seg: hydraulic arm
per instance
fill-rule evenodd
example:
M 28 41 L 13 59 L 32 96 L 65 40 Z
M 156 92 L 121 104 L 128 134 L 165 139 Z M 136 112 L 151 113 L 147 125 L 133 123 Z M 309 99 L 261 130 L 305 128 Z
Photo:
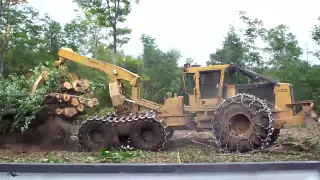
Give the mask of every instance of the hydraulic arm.
M 69 48 L 61 48 L 58 52 L 59 60 L 55 61 L 56 68 L 65 68 L 65 61 L 68 60 L 81 64 L 85 66 L 94 68 L 103 72 L 108 76 L 109 80 L 109 91 L 113 106 L 120 111 L 124 109 L 123 107 L 125 104 L 126 98 L 123 85 L 121 81 L 122 80 L 128 81 L 132 87 L 132 101 L 140 99 L 140 87 L 139 89 L 140 76 L 125 69 L 121 67 L 108 63 L 98 60 L 79 55 L 79 54 L 74 52 Z M 136 113 L 138 110 L 138 106 L 133 103 L 132 108 L 133 113 Z
M 181 126 L 186 124 L 185 118 L 183 112 L 183 97 L 178 97 L 168 98 L 164 104 L 162 105 L 140 98 L 140 89 L 139 84 L 140 80 L 140 76 L 121 67 L 98 60 L 86 57 L 74 52 L 68 48 L 61 48 L 58 52 L 59 59 L 55 62 L 55 66 L 60 69 L 65 69 L 65 61 L 69 60 L 104 72 L 109 77 L 109 91 L 112 103 L 116 110 L 115 114 L 102 115 L 101 117 L 94 117 L 82 123 L 78 133 L 79 141 L 82 147 L 87 150 L 96 150 L 102 146 L 106 147 L 111 146 L 124 145 L 128 145 L 127 139 L 130 139 L 130 145 L 140 149 L 153 150 L 157 150 L 162 148 L 168 138 L 173 133 L 167 126 Z M 122 82 L 122 80 L 128 81 L 131 85 L 132 97 L 131 99 L 127 99 Z M 101 141 L 94 139 L 99 131 L 91 132 L 90 129 L 99 130 L 100 134 L 104 139 Z M 151 110 L 143 113 L 140 112 L 140 107 Z
M 157 112 L 157 116 L 163 118 L 168 117 L 172 117 L 169 124 L 175 126 L 179 125 L 183 125 L 186 123 L 177 119 L 183 116 L 183 106 L 182 97 L 171 98 L 167 99 L 166 104 L 162 105 L 149 101 L 145 99 L 141 99 L 140 94 L 140 76 L 121 67 L 115 65 L 91 58 L 86 57 L 74 52 L 69 48 L 61 48 L 58 52 L 59 60 L 56 61 L 55 64 L 57 68 L 65 68 L 65 61 L 70 60 L 101 71 L 105 73 L 109 79 L 109 87 L 110 95 L 113 105 L 117 109 L 122 109 L 122 106 L 124 106 L 126 100 L 132 104 L 129 113 L 137 114 L 139 107 L 142 107 L 153 110 Z M 120 80 L 125 80 L 130 82 L 132 94 L 132 99 L 127 99 L 124 93 L 124 88 Z M 173 104 L 172 101 L 178 102 L 179 107 L 175 106 L 170 106 L 170 104 Z M 168 118 L 165 119 L 169 122 Z M 176 119 L 173 122 L 172 119 Z

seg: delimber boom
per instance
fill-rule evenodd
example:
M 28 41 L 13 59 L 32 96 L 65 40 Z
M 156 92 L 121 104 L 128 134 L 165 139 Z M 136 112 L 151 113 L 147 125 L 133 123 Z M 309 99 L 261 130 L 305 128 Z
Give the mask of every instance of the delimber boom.
M 112 103 L 116 110 L 115 114 L 110 114 L 103 117 L 103 121 L 96 119 L 85 121 L 79 129 L 79 140 L 84 149 L 89 150 L 95 150 L 101 148 L 101 142 L 105 148 L 106 147 L 122 145 L 127 145 L 127 141 L 130 137 L 131 143 L 129 144 L 141 149 L 147 149 L 155 150 L 162 148 L 168 138 L 172 135 L 172 130 L 166 126 L 168 125 L 173 126 L 185 126 L 187 121 L 183 112 L 183 97 L 170 98 L 162 105 L 140 98 L 140 76 L 121 67 L 98 60 L 79 55 L 68 48 L 61 48 L 58 52 L 59 59 L 54 64 L 59 68 L 65 68 L 65 61 L 70 60 L 101 71 L 105 73 L 109 79 L 109 91 Z M 131 99 L 127 99 L 122 81 L 127 81 L 131 84 L 132 97 Z M 153 129 L 156 136 L 150 138 L 151 133 L 149 131 L 144 133 L 143 136 L 140 132 L 142 127 L 145 127 Z M 94 138 L 98 133 L 99 131 L 104 138 L 100 143 Z M 144 113 L 139 112 L 140 108 L 141 107 L 152 110 Z M 97 129 L 92 135 L 92 131 L 88 132 L 89 129 Z M 144 141 L 144 139 L 149 137 L 149 142 Z
M 292 87 L 289 83 L 281 83 L 240 67 L 228 64 L 207 66 L 205 67 L 185 65 L 183 69 L 183 76 L 185 91 L 188 95 L 190 109 L 188 111 L 184 110 L 183 96 L 167 98 L 163 105 L 140 98 L 140 76 L 125 69 L 112 64 L 79 55 L 68 48 L 61 48 L 58 53 L 60 59 L 54 63 L 59 68 L 63 68 L 66 60 L 70 60 L 105 72 L 109 79 L 109 89 L 112 103 L 115 108 L 115 113 L 92 117 L 83 122 L 79 129 L 78 135 L 81 146 L 86 150 L 91 151 L 98 150 L 102 147 L 107 148 L 123 145 L 130 145 L 141 150 L 161 150 L 176 128 L 183 129 L 195 129 L 199 131 L 212 131 L 218 146 L 226 152 L 244 152 L 267 147 L 274 143 L 282 127 L 299 125 L 304 123 L 305 119 L 315 114 L 312 110 L 312 102 L 307 101 L 301 102 L 294 102 Z M 231 80 L 235 72 L 239 72 L 256 82 L 253 84 L 234 84 Z M 132 99 L 127 99 L 123 86 L 122 80 L 128 81 L 132 87 Z M 296 114 L 294 106 L 301 105 L 304 110 Z M 142 108 L 151 110 L 142 113 Z
M 109 91 L 113 106 L 116 108 L 116 114 L 124 114 L 129 115 L 130 113 L 137 114 L 140 106 L 146 108 L 153 110 L 159 113 L 161 113 L 161 117 L 176 116 L 183 116 L 183 111 L 182 113 L 183 106 L 179 107 L 174 107 L 170 105 L 173 101 L 178 101 L 182 102 L 181 97 L 167 100 L 169 101 L 163 105 L 158 104 L 144 99 L 141 99 L 140 94 L 140 76 L 125 69 L 121 67 L 95 59 L 82 56 L 74 52 L 68 48 L 61 48 L 58 52 L 59 60 L 55 62 L 55 65 L 60 68 L 65 66 L 65 61 L 70 60 L 101 71 L 105 73 L 108 77 L 109 81 Z M 129 100 L 125 95 L 124 87 L 122 83 L 122 80 L 130 82 L 132 94 L 132 99 Z M 174 124 L 179 125 L 184 125 L 184 122 L 178 122 L 178 121 Z M 128 103 L 125 102 L 131 102 L 132 106 L 128 108 Z M 130 111 L 123 112 L 124 109 L 130 109 Z

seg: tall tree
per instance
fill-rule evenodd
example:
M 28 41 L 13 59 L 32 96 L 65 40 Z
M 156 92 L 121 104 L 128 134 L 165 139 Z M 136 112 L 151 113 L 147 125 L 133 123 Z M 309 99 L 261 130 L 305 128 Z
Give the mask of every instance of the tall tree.
M 194 61 L 196 60 L 190 57 L 188 57 L 187 59 L 186 57 L 185 63 L 191 64 L 191 65 L 197 62 Z
M 247 68 L 261 67 L 263 64 L 263 62 L 261 54 L 261 50 L 256 44 L 257 40 L 263 40 L 260 38 L 263 38 L 266 31 L 266 29 L 262 26 L 264 25 L 262 21 L 256 18 L 253 19 L 249 17 L 245 11 L 241 11 L 239 12 L 240 20 L 244 23 L 245 27 L 240 30 L 243 32 L 244 38 L 244 45 L 246 49 L 246 53 L 245 60 Z
M 268 63 L 270 68 L 273 70 L 272 75 L 273 77 L 282 82 L 286 82 L 294 84 L 295 98 L 299 100 L 304 99 L 308 99 L 312 98 L 312 94 L 310 90 L 310 86 L 307 81 L 308 77 L 308 73 L 311 67 L 309 63 L 301 58 L 301 56 L 303 53 L 302 49 L 299 45 L 295 35 L 290 32 L 288 27 L 284 25 L 279 25 L 275 27 L 268 30 L 265 37 L 265 42 L 268 44 L 265 50 L 269 55 Z
M 287 65 L 293 63 L 295 63 L 301 59 L 299 59 L 303 52 L 296 39 L 296 38 L 297 37 L 290 32 L 287 31 L 289 30 L 287 26 L 283 25 L 279 25 L 275 27 L 268 30 L 264 39 L 267 44 L 267 46 L 264 50 L 270 55 L 269 64 L 271 64 L 279 68 L 285 67 Z
M 43 49 L 46 50 L 48 58 L 54 59 L 57 58 L 57 53 L 60 47 L 61 48 L 64 44 L 63 29 L 59 23 L 53 20 L 52 20 L 47 14 L 43 20 L 45 24 L 44 24 L 43 28 L 43 32 L 44 44 Z
M 211 60 L 207 61 L 207 65 L 214 64 L 230 64 L 230 63 L 242 66 L 245 66 L 245 55 L 246 49 L 243 42 L 241 40 L 239 35 L 235 32 L 235 28 L 234 26 L 230 26 L 229 30 L 226 35 L 221 49 L 217 49 L 215 53 L 210 54 L 210 59 Z
M 44 53 L 41 49 L 44 40 L 43 33 L 44 22 L 41 19 L 38 12 L 36 12 L 33 8 L 26 6 L 22 6 L 15 9 L 11 9 L 10 27 L 8 31 L 9 32 L 7 48 L 5 54 L 6 63 L 3 70 L 3 74 L 6 75 L 11 71 L 15 72 L 24 73 L 39 63 L 40 59 L 45 58 L 40 55 Z
M 131 7 L 133 2 L 132 0 L 93 0 L 89 1 L 85 0 L 74 0 L 80 7 L 89 12 L 94 16 L 97 20 L 98 25 L 107 29 L 107 34 L 106 39 L 112 39 L 110 45 L 114 52 L 114 64 L 116 64 L 118 47 L 121 47 L 121 45 L 126 44 L 130 39 L 126 36 L 131 33 L 131 29 L 127 27 L 121 27 L 125 22 L 127 17 L 131 11 Z M 140 1 L 136 0 L 134 1 L 137 3 Z
M 317 24 L 312 27 L 311 34 L 312 32 L 311 36 L 314 42 L 319 46 L 317 50 L 314 53 L 314 54 L 320 61 L 320 16 L 318 19 L 318 24 Z
M 14 25 L 14 18 L 15 20 L 14 13 L 15 15 L 17 11 L 16 7 L 20 4 L 26 3 L 26 0 L 0 0 L 0 48 L 0 76 L 3 76 L 3 73 L 5 61 L 5 55 L 8 49 L 9 39 L 12 35 L 11 36 L 12 32 L 11 26 Z
M 101 46 L 101 44 L 105 44 L 105 42 L 103 42 L 104 37 L 105 38 L 103 27 L 99 26 L 98 22 L 95 18 L 90 12 L 86 10 L 81 10 L 83 11 L 80 11 L 75 19 L 65 25 L 64 29 L 65 33 L 66 45 L 70 45 L 69 46 L 74 48 L 79 52 L 85 54 L 94 58 L 97 58 L 99 46 Z
M 171 95 L 174 93 L 180 93 L 182 86 L 181 76 L 181 72 L 178 66 L 178 61 L 181 56 L 180 52 L 175 49 L 172 49 L 166 52 L 161 51 L 157 46 L 154 38 L 148 35 L 142 34 L 141 39 L 143 46 L 143 54 L 142 56 L 144 67 L 143 75 L 148 77 L 150 81 L 144 82 L 143 86 L 145 99 L 146 98 L 156 102 L 162 102 L 166 96 Z M 165 76 L 161 75 L 165 72 Z

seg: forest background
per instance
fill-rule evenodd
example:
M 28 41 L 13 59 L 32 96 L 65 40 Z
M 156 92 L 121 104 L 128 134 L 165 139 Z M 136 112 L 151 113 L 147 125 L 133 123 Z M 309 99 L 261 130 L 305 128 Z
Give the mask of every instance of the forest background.
M 37 10 L 33 8 L 24 0 L 1 0 L 0 13 L 1 22 L 0 29 L 0 75 L 3 81 L 10 81 L 11 90 L 20 85 L 21 81 L 10 78 L 13 74 L 18 77 L 26 76 L 30 71 L 52 62 L 57 59 L 57 50 L 62 47 L 69 47 L 80 54 L 107 62 L 116 64 L 142 76 L 142 97 L 155 102 L 162 103 L 165 98 L 174 94 L 184 95 L 181 68 L 178 63 L 181 59 L 182 55 L 178 49 L 162 50 L 157 46 L 157 39 L 147 34 L 142 34 L 140 39 L 143 46 L 143 51 L 138 57 L 134 57 L 121 50 L 122 45 L 126 44 L 130 40 L 128 36 L 133 30 L 126 26 L 126 20 L 132 9 L 133 4 L 139 3 L 139 1 L 125 0 L 94 0 L 89 2 L 84 0 L 74 0 L 80 8 L 77 12 L 77 17 L 64 25 L 51 19 L 48 15 L 41 16 Z M 239 65 L 272 78 L 281 82 L 286 82 L 294 84 L 294 95 L 296 100 L 310 99 L 314 101 L 316 110 L 320 110 L 320 66 L 310 62 L 303 58 L 303 49 L 299 45 L 296 37 L 285 24 L 280 24 L 271 28 L 265 28 L 263 21 L 249 16 L 245 11 L 240 11 L 239 16 L 243 28 L 237 28 L 231 24 L 229 29 L 225 34 L 221 48 L 215 49 L 208 56 L 207 65 L 231 63 Z M 69 70 L 76 73 L 80 77 L 87 78 L 95 83 L 94 94 L 100 100 L 99 108 L 111 107 L 111 102 L 108 91 L 108 77 L 96 70 L 74 63 L 68 63 Z M 319 59 L 320 55 L 320 20 L 310 30 L 310 36 L 319 49 L 309 53 Z M 198 60 L 191 58 L 181 60 L 195 65 Z M 239 83 L 248 81 L 239 78 Z

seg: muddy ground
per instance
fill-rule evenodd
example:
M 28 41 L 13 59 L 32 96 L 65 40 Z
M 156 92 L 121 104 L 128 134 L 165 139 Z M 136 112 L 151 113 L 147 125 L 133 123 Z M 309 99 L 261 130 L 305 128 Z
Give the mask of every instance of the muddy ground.
M 137 154 L 129 158 L 122 158 L 121 153 L 116 152 L 111 154 L 116 154 L 118 159 L 122 160 L 118 162 L 123 162 L 138 163 L 142 162 L 147 163 L 178 163 L 201 162 L 222 162 L 263 161 L 307 161 L 320 160 L 320 136 L 319 138 L 320 125 L 314 125 L 311 127 L 299 127 L 284 129 L 282 130 L 275 146 L 260 151 L 256 151 L 242 154 L 220 154 L 214 146 L 210 133 L 199 133 L 192 131 L 176 131 L 171 140 L 169 140 L 166 146 L 166 151 L 158 152 L 152 152 L 132 151 Z M 105 162 L 111 162 L 105 160 L 112 157 L 101 156 L 101 152 L 89 153 L 91 152 L 77 152 L 77 143 L 63 142 L 59 141 L 50 143 L 45 145 L 40 142 L 31 144 L 25 143 L 25 144 L 9 142 L 7 137 L 7 144 L 2 143 L 0 150 L 0 162 L 55 162 L 78 163 Z M 47 136 L 53 136 L 47 128 Z M 5 140 L 0 138 L 2 142 Z

